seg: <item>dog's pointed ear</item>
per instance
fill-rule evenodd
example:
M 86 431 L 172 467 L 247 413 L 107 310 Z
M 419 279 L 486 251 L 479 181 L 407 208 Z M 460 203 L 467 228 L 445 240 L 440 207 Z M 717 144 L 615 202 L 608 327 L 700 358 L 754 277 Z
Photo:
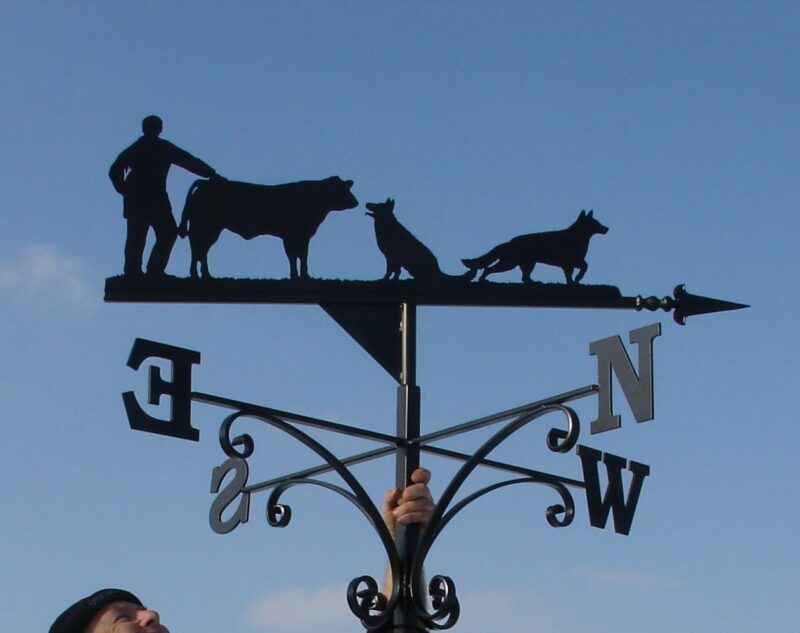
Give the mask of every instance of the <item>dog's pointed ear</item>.
M 388 198 L 387 199 L 387 203 L 389 206 L 390 210 L 393 210 L 395 205 L 395 203 L 394 199 Z
M 581 210 L 579 217 L 580 218 L 582 218 L 586 216 L 586 212 L 585 209 L 583 210 Z
M 593 210 L 590 210 L 588 214 L 589 219 L 590 218 L 593 218 Z

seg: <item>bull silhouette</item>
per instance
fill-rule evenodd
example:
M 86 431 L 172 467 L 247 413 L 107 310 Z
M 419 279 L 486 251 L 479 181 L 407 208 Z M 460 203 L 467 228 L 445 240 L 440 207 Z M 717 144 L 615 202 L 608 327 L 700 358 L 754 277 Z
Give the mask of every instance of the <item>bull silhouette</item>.
M 359 204 L 351 192 L 353 181 L 334 176 L 323 180 L 307 181 L 276 185 L 262 185 L 226 180 L 196 180 L 188 191 L 179 229 L 179 236 L 189 238 L 191 250 L 190 277 L 211 277 L 208 264 L 208 251 L 218 239 L 223 229 L 227 229 L 248 240 L 260 235 L 271 235 L 281 238 L 289 261 L 291 279 L 308 278 L 307 262 L 309 242 L 330 211 L 353 209 Z

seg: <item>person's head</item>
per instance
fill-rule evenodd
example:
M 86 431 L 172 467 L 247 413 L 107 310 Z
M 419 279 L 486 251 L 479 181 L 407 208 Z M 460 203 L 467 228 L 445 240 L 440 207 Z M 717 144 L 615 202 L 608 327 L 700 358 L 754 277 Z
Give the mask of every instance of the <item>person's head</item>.
M 120 589 L 103 589 L 80 600 L 65 610 L 56 620 L 50 628 L 49 633 L 168 633 L 167 629 L 160 622 L 158 613 L 145 607 L 134 594 Z
M 142 122 L 142 131 L 145 136 L 154 137 L 158 137 L 162 131 L 163 125 L 161 118 L 155 115 L 149 115 L 144 118 Z

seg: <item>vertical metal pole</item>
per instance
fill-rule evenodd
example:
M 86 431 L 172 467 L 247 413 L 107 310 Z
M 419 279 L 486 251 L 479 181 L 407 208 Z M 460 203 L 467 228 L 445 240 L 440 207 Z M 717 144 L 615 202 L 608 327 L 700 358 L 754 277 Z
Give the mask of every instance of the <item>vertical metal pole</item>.
M 401 331 L 401 363 L 402 367 L 397 399 L 397 428 L 398 446 L 396 450 L 396 486 L 401 489 L 411 484 L 410 475 L 419 466 L 420 447 L 416 444 L 410 445 L 409 440 L 416 440 L 420 435 L 420 391 L 416 383 L 416 304 L 402 303 L 400 325 Z M 419 623 L 413 608 L 410 592 L 410 576 L 411 566 L 419 539 L 419 527 L 415 525 L 408 526 L 398 525 L 396 529 L 396 546 L 401 564 L 400 603 L 394 613 L 394 630 L 400 633 L 410 633 L 419 631 Z

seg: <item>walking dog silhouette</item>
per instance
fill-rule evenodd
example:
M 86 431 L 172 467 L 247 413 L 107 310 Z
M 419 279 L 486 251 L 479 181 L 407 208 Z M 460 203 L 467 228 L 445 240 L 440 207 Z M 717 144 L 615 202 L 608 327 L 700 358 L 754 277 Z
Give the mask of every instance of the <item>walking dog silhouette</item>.
M 531 274 L 536 264 L 541 263 L 559 267 L 563 270 L 567 284 L 578 284 L 584 276 L 588 268 L 585 259 L 591 237 L 596 234 L 606 234 L 608 229 L 593 217 L 593 211 L 582 210 L 575 222 L 564 230 L 521 235 L 495 247 L 484 255 L 473 259 L 462 259 L 462 263 L 469 269 L 470 278 L 474 278 L 478 271 L 484 269 L 478 281 L 484 281 L 488 275 L 499 272 L 504 272 L 519 267 L 522 273 L 522 283 L 532 283 Z M 573 279 L 573 271 L 578 268 L 578 274 Z
M 398 279 L 403 268 L 415 279 L 421 280 L 444 279 L 462 279 L 473 276 L 471 272 L 461 275 L 449 275 L 440 269 L 436 256 L 418 239 L 396 219 L 394 212 L 395 200 L 389 198 L 383 203 L 366 203 L 367 214 L 373 218 L 377 243 L 386 260 L 386 272 L 382 280 Z

